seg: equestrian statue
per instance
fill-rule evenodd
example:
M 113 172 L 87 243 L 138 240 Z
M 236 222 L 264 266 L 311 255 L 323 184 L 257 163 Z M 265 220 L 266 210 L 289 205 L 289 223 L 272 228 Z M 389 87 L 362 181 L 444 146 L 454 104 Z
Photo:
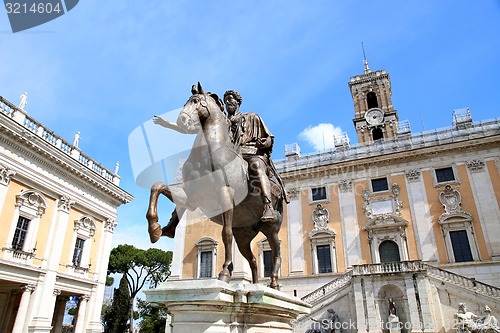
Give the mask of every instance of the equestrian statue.
M 148 227 L 151 243 L 156 242 L 161 236 L 174 237 L 176 228 L 186 209 L 192 211 L 199 209 L 214 222 L 222 225 L 222 239 L 224 247 L 224 263 L 217 279 L 230 282 L 233 268 L 232 259 L 232 241 L 234 237 L 239 250 L 250 265 L 253 283 L 257 283 L 258 279 L 256 259 L 251 250 L 251 242 L 260 231 L 265 235 L 272 251 L 273 263 L 269 287 L 279 289 L 278 274 L 281 262 L 280 253 L 280 243 L 278 235 L 282 223 L 283 201 L 288 202 L 282 181 L 271 159 L 271 155 L 274 138 L 260 117 L 254 113 L 240 113 L 239 109 L 242 99 L 239 93 L 233 90 L 227 91 L 224 96 L 224 102 L 215 94 L 204 91 L 200 83 L 192 87 L 192 94 L 179 114 L 176 124 L 157 116 L 153 118 L 154 123 L 186 134 L 197 134 L 189 155 L 182 168 L 182 183 L 170 185 L 158 182 L 152 186 L 147 214 Z M 169 222 L 163 229 L 158 222 L 157 204 L 160 193 L 164 195 L 177 205 Z

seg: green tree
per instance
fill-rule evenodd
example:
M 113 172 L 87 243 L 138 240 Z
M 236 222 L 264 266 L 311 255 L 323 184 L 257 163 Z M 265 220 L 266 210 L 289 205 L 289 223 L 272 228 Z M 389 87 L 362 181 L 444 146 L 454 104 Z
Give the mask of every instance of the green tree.
M 136 296 L 146 283 L 149 283 L 150 287 L 155 287 L 160 283 L 166 280 L 170 274 L 170 266 L 172 258 L 172 252 L 151 248 L 147 250 L 138 249 L 131 245 L 119 245 L 111 251 L 108 269 L 108 273 L 121 273 L 127 279 L 130 296 L 130 300 L 128 304 L 129 308 L 129 331 L 133 333 L 134 311 L 134 301 Z
M 165 333 L 166 317 L 166 310 L 157 306 L 152 306 L 151 304 L 140 299 L 138 299 L 137 302 L 138 311 L 139 315 L 142 320 L 139 325 L 140 333 Z
M 120 280 L 119 288 L 114 290 L 113 301 L 110 307 L 106 307 L 103 317 L 104 333 L 122 333 L 126 331 L 128 325 L 129 315 L 129 307 L 130 299 L 129 288 L 127 280 L 124 275 Z

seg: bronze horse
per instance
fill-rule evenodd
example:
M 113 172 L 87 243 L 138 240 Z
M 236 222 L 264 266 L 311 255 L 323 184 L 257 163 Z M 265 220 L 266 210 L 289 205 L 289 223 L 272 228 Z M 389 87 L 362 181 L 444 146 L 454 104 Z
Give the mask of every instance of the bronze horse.
M 192 95 L 184 106 L 178 117 L 176 125 L 165 126 L 183 133 L 198 133 L 189 156 L 182 168 L 183 183 L 179 185 L 167 185 L 159 182 L 152 185 L 147 217 L 150 237 L 153 244 L 162 236 L 174 237 L 177 224 L 185 209 L 194 210 L 198 208 L 214 222 L 222 225 L 222 236 L 225 257 L 222 269 L 218 276 L 219 280 L 229 282 L 232 274 L 232 245 L 233 235 L 240 252 L 250 264 L 253 284 L 258 282 L 257 261 L 251 250 L 251 242 L 260 231 L 266 236 L 272 251 L 273 259 L 270 287 L 278 290 L 278 274 L 281 263 L 278 233 L 282 223 L 284 193 L 278 189 L 271 175 L 271 182 L 273 187 L 272 204 L 275 211 L 275 222 L 260 222 L 264 207 L 258 189 L 250 183 L 255 181 L 247 178 L 247 164 L 231 141 L 230 122 L 223 110 L 223 103 L 215 94 L 205 93 L 199 82 L 198 87 L 193 86 Z M 164 195 L 177 205 L 170 223 L 162 229 L 158 222 L 157 204 L 160 193 Z

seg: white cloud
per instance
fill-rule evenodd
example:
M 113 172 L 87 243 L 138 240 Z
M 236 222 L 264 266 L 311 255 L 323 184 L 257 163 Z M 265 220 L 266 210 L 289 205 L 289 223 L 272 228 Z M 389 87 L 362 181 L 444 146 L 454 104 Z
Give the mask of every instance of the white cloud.
M 299 139 L 303 140 L 310 144 L 314 149 L 316 151 L 321 151 L 334 148 L 334 137 L 342 135 L 344 131 L 339 127 L 337 127 L 330 123 L 322 123 L 312 127 L 310 125 L 302 131 L 299 135 Z

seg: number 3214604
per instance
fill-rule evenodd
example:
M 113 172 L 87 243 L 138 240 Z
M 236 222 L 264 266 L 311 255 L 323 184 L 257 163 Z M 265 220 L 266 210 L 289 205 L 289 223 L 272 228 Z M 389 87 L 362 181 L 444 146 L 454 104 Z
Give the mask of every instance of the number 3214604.
M 54 4 L 48 3 L 34 3 L 30 5 L 25 3 L 21 3 L 13 2 L 14 3 L 6 2 L 5 5 L 7 14 L 27 14 L 25 13 L 41 14 L 48 13 L 46 14 L 55 13 L 60 13 L 62 10 L 59 3 Z

